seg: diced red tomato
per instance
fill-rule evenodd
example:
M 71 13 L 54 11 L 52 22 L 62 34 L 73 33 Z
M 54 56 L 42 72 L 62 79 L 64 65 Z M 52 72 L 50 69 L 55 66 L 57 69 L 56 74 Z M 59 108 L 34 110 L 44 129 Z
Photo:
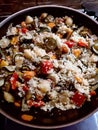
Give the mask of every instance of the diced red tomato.
M 85 101 L 86 97 L 81 93 L 77 92 L 76 91 L 72 98 L 72 100 L 75 104 L 75 105 L 79 107 L 82 106 Z
M 95 96 L 96 95 L 96 91 L 92 90 L 90 93 L 91 96 Z
M 21 29 L 22 33 L 26 33 L 28 31 L 27 28 L 23 28 Z
M 18 74 L 15 72 L 14 72 L 10 80 L 11 84 L 13 90 L 16 89 L 16 82 L 18 79 Z
M 34 106 L 35 107 L 40 107 L 44 105 L 44 102 L 40 100 L 41 101 L 38 101 L 28 100 L 27 103 L 30 107 Z
M 43 63 L 42 61 L 41 70 L 43 74 L 47 74 L 49 70 L 50 70 L 54 67 L 53 66 L 52 62 L 48 61 L 44 61 Z
M 79 46 L 84 47 L 88 47 L 88 43 L 87 42 L 83 42 L 81 39 L 78 43 Z
M 23 88 L 23 89 L 26 93 L 29 89 L 28 86 L 24 85 Z
M 67 42 L 63 42 L 70 48 L 72 48 L 74 46 L 74 42 L 72 41 L 65 41 Z

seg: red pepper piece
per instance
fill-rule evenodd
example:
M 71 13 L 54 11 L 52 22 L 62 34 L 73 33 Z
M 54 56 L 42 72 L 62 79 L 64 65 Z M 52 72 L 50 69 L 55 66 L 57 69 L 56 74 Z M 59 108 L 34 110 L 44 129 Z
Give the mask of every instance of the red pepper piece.
M 84 47 L 88 47 L 89 46 L 87 42 L 84 42 L 80 40 L 78 43 L 79 46 Z
M 63 42 L 70 48 L 72 48 L 74 46 L 74 42 L 72 41 L 65 41 L 67 42 Z
M 27 28 L 23 28 L 21 29 L 22 33 L 26 33 L 28 31 Z
M 44 105 L 44 102 L 40 100 L 41 101 L 38 101 L 28 100 L 27 103 L 30 107 L 34 106 L 35 107 L 40 107 Z
M 11 84 L 13 90 L 16 89 L 16 82 L 18 79 L 18 74 L 15 72 L 14 72 L 10 80 Z
M 41 70 L 43 74 L 47 74 L 49 70 L 51 70 L 53 68 L 53 64 L 49 61 L 45 61 L 43 62 L 41 68 L 42 66 Z
M 23 87 L 23 91 L 27 92 L 29 90 L 28 86 L 24 85 Z
M 77 92 L 76 91 L 72 98 L 72 100 L 75 104 L 75 105 L 79 107 L 82 106 L 85 101 L 86 97 L 81 93 Z

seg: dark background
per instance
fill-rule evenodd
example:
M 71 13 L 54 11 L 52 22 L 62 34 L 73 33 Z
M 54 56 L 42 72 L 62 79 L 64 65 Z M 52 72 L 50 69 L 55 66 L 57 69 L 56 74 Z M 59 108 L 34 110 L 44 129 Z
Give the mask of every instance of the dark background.
M 4 19 L 6 17 L 12 14 L 13 13 L 14 13 L 20 10 L 25 9 L 25 8 L 34 6 L 39 5 L 40 5 L 55 4 L 67 6 L 77 9 L 80 9 L 81 8 L 81 4 L 84 2 L 93 2 L 93 3 L 97 2 L 98 5 L 98 0 L 0 0 L 0 21 Z

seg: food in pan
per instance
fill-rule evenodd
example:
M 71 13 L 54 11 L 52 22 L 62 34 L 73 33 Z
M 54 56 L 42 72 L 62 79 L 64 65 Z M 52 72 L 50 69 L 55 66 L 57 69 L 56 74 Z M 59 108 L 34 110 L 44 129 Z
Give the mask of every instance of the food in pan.
M 98 87 L 98 37 L 92 33 L 90 29 L 84 26 L 80 27 L 74 23 L 73 18 L 67 16 L 59 17 L 55 17 L 50 14 L 46 13 L 42 13 L 39 17 L 37 16 L 33 17 L 29 16 L 26 16 L 26 19 L 19 24 L 15 25 L 11 24 L 8 29 L 5 36 L 2 37 L 0 41 L 0 90 L 2 91 L 4 100 L 6 102 L 11 103 L 16 107 L 21 108 L 21 111 L 26 112 L 33 108 L 39 108 L 45 111 L 50 111 L 55 108 L 65 111 L 71 109 L 77 109 L 83 106 L 86 101 L 91 101 L 92 96 L 96 95 L 96 90 Z M 24 114 L 21 118 L 24 120 L 30 121 L 33 119 L 32 116 Z

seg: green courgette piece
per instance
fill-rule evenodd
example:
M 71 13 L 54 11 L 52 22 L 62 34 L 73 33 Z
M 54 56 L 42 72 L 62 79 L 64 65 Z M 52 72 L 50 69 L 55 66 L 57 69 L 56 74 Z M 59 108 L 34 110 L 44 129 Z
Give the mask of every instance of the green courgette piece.
M 9 103 L 13 103 L 14 102 L 14 98 L 12 94 L 4 91 L 4 97 L 5 101 L 7 101 Z
M 15 70 L 16 66 L 15 66 L 9 65 L 11 66 L 5 66 L 6 69 L 10 72 L 16 71 Z
M 91 48 L 92 51 L 97 55 L 98 55 L 98 40 L 96 40 L 95 43 Z
M 0 87 L 2 87 L 3 86 L 5 82 L 4 78 L 0 78 Z
M 57 46 L 56 40 L 52 38 L 48 37 L 49 38 L 45 38 L 44 41 L 47 48 L 47 49 L 52 50 L 54 50 Z
M 51 32 L 51 30 L 49 28 L 45 27 L 40 27 L 39 33 L 40 32 Z
M 16 54 L 15 54 L 13 58 L 14 60 L 15 63 L 15 59 L 18 57 L 23 57 L 23 54 L 22 53 L 18 53 Z
M 98 88 L 98 74 L 93 78 L 95 78 L 95 82 L 91 83 L 90 84 L 90 85 L 94 91 L 95 90 Z
M 47 55 L 46 55 L 41 58 L 49 60 L 51 58 Z

